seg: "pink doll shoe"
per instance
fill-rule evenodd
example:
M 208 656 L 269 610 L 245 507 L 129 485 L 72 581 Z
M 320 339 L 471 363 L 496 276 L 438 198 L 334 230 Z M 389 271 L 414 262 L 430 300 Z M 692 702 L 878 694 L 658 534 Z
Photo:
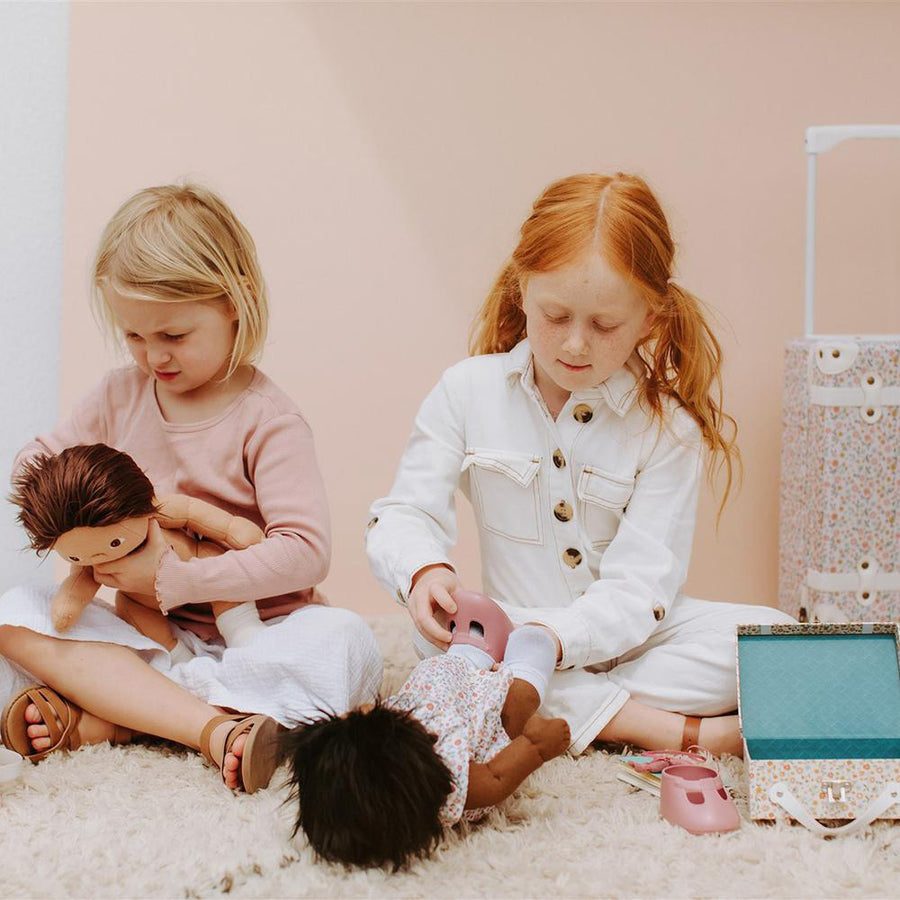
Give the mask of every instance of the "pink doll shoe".
M 702 834 L 733 831 L 740 826 L 740 819 L 736 806 L 724 787 L 720 776 L 714 769 L 699 765 L 673 765 L 663 770 L 661 780 L 660 814 L 668 821 L 683 828 L 693 834 Z
M 485 595 L 471 591 L 457 591 L 452 596 L 457 605 L 457 611 L 449 617 L 449 629 L 452 633 L 450 644 L 469 644 L 486 652 L 498 663 L 503 660 L 509 636 L 514 629 L 513 623 L 499 606 L 490 598 Z

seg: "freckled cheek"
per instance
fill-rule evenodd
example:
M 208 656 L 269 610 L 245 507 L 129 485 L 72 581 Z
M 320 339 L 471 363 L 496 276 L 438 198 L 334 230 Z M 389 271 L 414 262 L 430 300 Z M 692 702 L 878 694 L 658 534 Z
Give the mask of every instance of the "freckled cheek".
M 547 325 L 541 324 L 529 330 L 529 337 L 533 347 L 544 348 L 551 351 L 561 343 L 562 337 L 558 332 L 559 330 Z
M 614 362 L 620 365 L 624 363 L 632 353 L 633 345 L 627 336 L 616 335 L 612 338 L 604 341 L 600 352 L 604 360 Z

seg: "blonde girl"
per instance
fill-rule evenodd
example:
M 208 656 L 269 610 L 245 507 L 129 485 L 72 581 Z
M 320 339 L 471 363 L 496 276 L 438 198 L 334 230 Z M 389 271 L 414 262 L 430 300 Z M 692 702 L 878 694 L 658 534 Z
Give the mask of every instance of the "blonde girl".
M 327 574 L 330 556 L 329 514 L 310 429 L 292 400 L 254 365 L 264 345 L 268 319 L 266 291 L 252 238 L 228 206 L 210 190 L 192 185 L 149 188 L 134 195 L 116 212 L 102 235 L 92 278 L 101 319 L 125 342 L 134 364 L 110 372 L 62 424 L 23 447 L 15 461 L 14 472 L 37 453 L 55 453 L 75 444 L 104 443 L 129 453 L 149 477 L 158 496 L 181 492 L 256 522 L 266 535 L 259 544 L 206 559 L 180 560 L 152 522 L 146 543 L 120 561 L 93 564 L 97 580 L 124 593 L 155 596 L 186 656 L 173 656 L 176 640 L 151 640 L 96 601 L 64 636 L 55 633 L 48 614 L 53 588 L 17 587 L 0 597 L 0 703 L 7 702 L 2 719 L 4 738 L 35 761 L 50 752 L 105 740 L 122 742 L 145 732 L 203 750 L 230 787 L 251 791 L 266 785 L 274 765 L 275 724 L 291 725 L 324 707 L 342 711 L 372 698 L 380 683 L 381 661 L 372 633 L 354 613 L 325 606 L 315 587 Z M 226 650 L 216 627 L 209 601 L 226 599 L 237 603 Z M 255 715 L 220 716 L 221 707 Z
M 741 752 L 736 706 L 733 636 L 735 624 L 792 621 L 775 609 L 701 601 L 680 593 L 688 570 L 704 457 L 725 475 L 726 496 L 739 461 L 733 421 L 721 407 L 721 352 L 696 298 L 672 279 L 674 247 L 662 209 L 647 184 L 635 175 L 575 175 L 551 184 L 534 203 L 517 245 L 476 317 L 470 358 L 448 369 L 421 406 L 390 495 L 372 505 L 366 548 L 376 578 L 409 609 L 420 655 L 435 652 L 450 640 L 443 616 L 456 610 L 451 594 L 461 586 L 448 555 L 457 534 L 453 494 L 458 486 L 474 507 L 481 542 L 483 587 L 517 622 L 543 624 L 557 643 L 557 665 L 542 712 L 568 721 L 576 755 L 596 739 L 629 742 L 650 749 L 686 747 L 698 741 L 715 752 Z

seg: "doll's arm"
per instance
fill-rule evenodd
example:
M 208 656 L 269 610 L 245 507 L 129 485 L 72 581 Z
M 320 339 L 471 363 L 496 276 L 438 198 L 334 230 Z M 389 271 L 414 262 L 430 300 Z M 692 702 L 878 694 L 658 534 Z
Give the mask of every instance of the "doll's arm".
M 244 549 L 261 541 L 265 536 L 263 531 L 254 523 L 248 519 L 233 515 L 204 501 L 179 494 L 167 496 L 156 502 L 158 510 L 156 517 L 162 527 L 179 529 L 186 528 L 204 537 L 208 537 L 233 549 Z
M 84 609 L 94 597 L 100 585 L 94 578 L 92 568 L 78 565 L 72 565 L 70 574 L 63 582 L 54 596 L 51 605 L 51 616 L 54 626 L 58 632 L 62 633 L 68 630 L 80 617 Z
M 493 806 L 510 796 L 528 776 L 538 769 L 545 762 L 564 753 L 570 743 L 570 733 L 568 725 L 563 719 L 547 719 L 535 715 L 531 717 L 520 735 L 486 763 L 470 763 L 469 768 L 469 778 L 465 809 L 478 809 Z

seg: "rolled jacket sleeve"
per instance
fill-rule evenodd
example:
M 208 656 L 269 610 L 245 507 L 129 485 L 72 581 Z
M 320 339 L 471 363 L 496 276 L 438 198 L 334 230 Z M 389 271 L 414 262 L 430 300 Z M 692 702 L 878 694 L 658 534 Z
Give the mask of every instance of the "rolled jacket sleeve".
M 528 610 L 528 619 L 551 628 L 559 636 L 563 653 L 558 668 L 584 667 L 613 659 L 644 642 L 670 609 L 687 575 L 692 547 L 699 489 L 703 468 L 702 442 L 697 425 L 680 409 L 667 428 L 661 429 L 657 442 L 635 477 L 635 487 L 616 534 L 603 555 L 599 577 L 568 607 L 542 607 Z
M 427 565 L 442 564 L 452 568 L 449 552 L 456 542 L 457 530 L 455 494 L 465 453 L 464 424 L 458 401 L 455 397 L 454 370 L 450 368 L 428 395 L 419 409 L 412 432 L 404 452 L 389 496 L 376 501 L 371 507 L 366 539 L 366 551 L 371 568 L 378 582 L 402 603 L 406 603 L 414 574 Z

